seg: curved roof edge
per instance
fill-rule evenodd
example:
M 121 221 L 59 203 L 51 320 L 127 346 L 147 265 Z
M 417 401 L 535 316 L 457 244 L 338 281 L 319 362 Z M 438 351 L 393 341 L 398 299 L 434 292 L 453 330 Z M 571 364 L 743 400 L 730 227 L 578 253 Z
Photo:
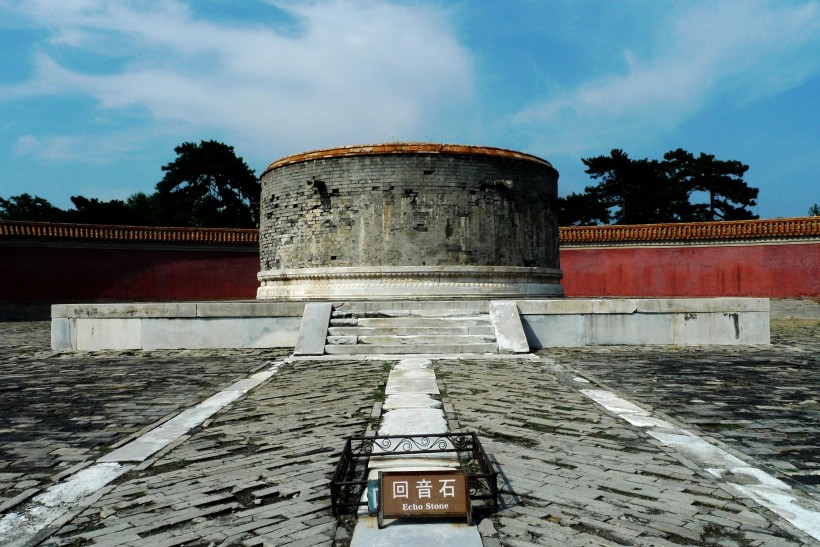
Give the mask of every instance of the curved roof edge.
M 600 245 L 649 242 L 656 243 L 664 242 L 711 241 L 736 241 L 740 240 L 806 238 L 812 239 L 820 237 L 820 217 L 797 217 L 793 218 L 677 223 L 668 223 L 637 225 L 611 225 L 559 227 L 559 238 L 562 246 Z
M 562 246 L 604 245 L 611 244 L 712 241 L 724 242 L 767 239 L 776 240 L 797 239 L 820 240 L 820 217 L 797 217 L 795 218 L 635 225 L 573 226 L 559 228 L 559 239 Z M 0 220 L 0 242 L 12 240 L 69 240 L 209 244 L 258 245 L 258 229 L 194 228 L 154 227 L 79 224 Z
M 319 159 L 374 155 L 407 154 L 476 155 L 516 159 L 538 163 L 548 167 L 557 173 L 555 169 L 548 161 L 533 155 L 507 149 L 483 146 L 447 144 L 415 142 L 397 142 L 390 143 L 367 145 L 357 145 L 319 149 L 290 155 L 279 159 L 270 164 L 263 172 L 262 176 L 279 167 Z
M 135 226 L 16 221 L 0 221 L 0 241 L 7 239 L 104 241 L 113 242 L 198 244 L 237 245 L 258 245 L 258 229 L 171 227 Z

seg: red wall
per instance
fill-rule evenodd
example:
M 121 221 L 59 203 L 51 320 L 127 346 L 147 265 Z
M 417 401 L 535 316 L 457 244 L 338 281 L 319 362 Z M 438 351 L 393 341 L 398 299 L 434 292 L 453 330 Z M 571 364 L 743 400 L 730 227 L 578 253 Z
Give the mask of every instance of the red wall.
M 781 298 L 820 297 L 820 243 L 783 243 L 777 244 L 700 246 L 575 248 L 565 248 L 560 251 L 560 261 L 564 276 L 562 281 L 566 296 L 584 297 L 603 296 L 689 297 L 700 296 L 747 296 Z
M 245 299 L 255 299 L 259 266 L 258 252 L 253 247 L 235 250 L 189 250 L 181 246 L 164 249 L 94 247 L 56 247 L 14 245 L 0 247 L 0 302 L 56 302 Z M 560 257 L 565 295 L 579 297 L 618 296 L 750 296 L 779 298 L 820 297 L 820 242 L 753 245 L 609 247 L 597 248 L 562 248 Z
M 80 302 L 95 300 L 134 301 L 237 299 L 254 299 L 258 283 L 256 277 L 259 267 L 258 251 L 254 248 L 235 250 L 188 250 L 177 247 L 167 249 L 121 248 L 19 246 L 0 246 L 0 301 Z

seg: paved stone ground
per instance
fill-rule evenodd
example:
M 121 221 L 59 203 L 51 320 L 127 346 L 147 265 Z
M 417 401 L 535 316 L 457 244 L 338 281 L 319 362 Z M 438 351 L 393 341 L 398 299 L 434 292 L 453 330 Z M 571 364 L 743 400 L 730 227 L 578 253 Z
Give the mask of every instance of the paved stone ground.
M 86 465 L 113 447 L 126 441 L 142 429 L 196 404 L 226 386 L 289 352 L 281 350 L 122 352 L 57 353 L 50 351 L 50 322 L 0 322 L 0 414 L 3 418 L 0 427 L 0 512 L 13 500 L 18 502 L 35 494 L 60 474 Z
M 820 358 L 820 320 L 772 320 L 772 346 L 667 348 L 659 347 L 606 347 L 579 349 L 543 350 L 539 354 L 555 358 L 558 363 L 600 381 L 629 399 L 652 407 L 699 431 L 702 436 L 714 438 L 762 462 L 769 471 L 791 478 L 791 484 L 820 497 Z
M 622 396 L 658 408 L 686 427 L 696 428 L 740 451 L 752 439 L 738 433 L 760 424 L 764 432 L 793 427 L 815 439 L 820 427 L 806 393 L 817 393 L 818 324 L 814 322 L 775 322 L 773 347 L 663 350 L 659 348 L 593 348 L 544 352 L 561 366 L 528 360 L 440 361 L 435 365 L 449 418 L 460 421 L 460 429 L 478 430 L 489 453 L 499 463 L 506 489 L 502 511 L 479 524 L 485 546 L 510 545 L 811 545 L 816 543 L 772 513 L 723 489 L 711 476 L 680 461 L 674 453 L 581 395 L 572 379 L 576 373 L 599 379 Z M 328 483 L 344 437 L 366 430 L 374 403 L 380 400 L 389 367 L 378 361 L 290 362 L 268 381 L 114 483 L 43 544 L 48 545 L 346 545 L 351 522 L 339 523 L 331 516 Z M 81 466 L 146 425 L 193 404 L 284 354 L 262 351 L 112 352 L 53 354 L 48 350 L 48 323 L 0 323 L 0 390 L 2 476 L 8 495 L 44 485 L 77 462 L 56 457 L 75 448 Z M 806 448 L 766 460 L 765 442 L 776 448 L 782 438 L 760 434 L 752 458 L 766 463 L 779 477 L 809 475 L 815 455 Z M 735 419 L 744 393 L 767 395 L 768 404 L 739 428 L 708 427 Z M 647 380 L 647 362 L 656 367 L 657 382 Z M 666 378 L 678 385 L 664 394 L 659 393 Z M 727 384 L 745 379 L 743 391 L 729 390 Z M 720 379 L 724 388 L 702 388 Z M 736 399 L 731 403 L 719 400 L 729 392 Z M 688 394 L 682 404 L 671 392 Z
M 573 374 L 565 375 L 541 362 L 456 362 L 438 362 L 436 370 L 463 430 L 479 430 L 487 451 L 498 463 L 505 479 L 505 508 L 491 518 L 498 538 L 485 536 L 485 545 L 671 545 L 799 545 L 805 536 L 782 520 L 754 504 L 748 505 L 717 485 L 705 473 L 690 468 L 639 429 L 603 411 L 571 385 Z
M 365 433 L 375 401 L 381 400 L 388 367 L 372 362 L 292 363 L 226 411 L 219 414 L 139 470 L 130 473 L 56 535 L 49 544 L 72 545 L 93 539 L 95 545 L 278 545 L 301 545 L 330 544 L 334 535 L 344 539 L 348 533 L 331 514 L 328 484 L 346 436 Z

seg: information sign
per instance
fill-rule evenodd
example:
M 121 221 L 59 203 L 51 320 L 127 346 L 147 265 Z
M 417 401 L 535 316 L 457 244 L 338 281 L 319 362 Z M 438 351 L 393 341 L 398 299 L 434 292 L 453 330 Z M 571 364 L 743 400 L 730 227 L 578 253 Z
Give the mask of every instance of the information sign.
M 382 527 L 383 518 L 401 519 L 408 518 L 452 517 L 465 517 L 471 525 L 471 512 L 468 481 L 466 473 L 451 471 L 424 471 L 402 472 L 379 472 L 379 527 Z

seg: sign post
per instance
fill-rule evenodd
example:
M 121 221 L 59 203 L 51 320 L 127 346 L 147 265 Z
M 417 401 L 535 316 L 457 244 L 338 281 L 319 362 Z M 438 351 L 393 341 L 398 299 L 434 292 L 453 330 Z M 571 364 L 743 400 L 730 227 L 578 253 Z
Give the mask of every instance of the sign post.
M 445 517 L 453 518 L 466 517 L 468 524 L 472 524 L 468 482 L 466 473 L 453 471 L 421 471 L 405 472 L 379 472 L 379 497 L 378 522 L 379 528 L 383 528 L 383 518 L 422 518 Z

